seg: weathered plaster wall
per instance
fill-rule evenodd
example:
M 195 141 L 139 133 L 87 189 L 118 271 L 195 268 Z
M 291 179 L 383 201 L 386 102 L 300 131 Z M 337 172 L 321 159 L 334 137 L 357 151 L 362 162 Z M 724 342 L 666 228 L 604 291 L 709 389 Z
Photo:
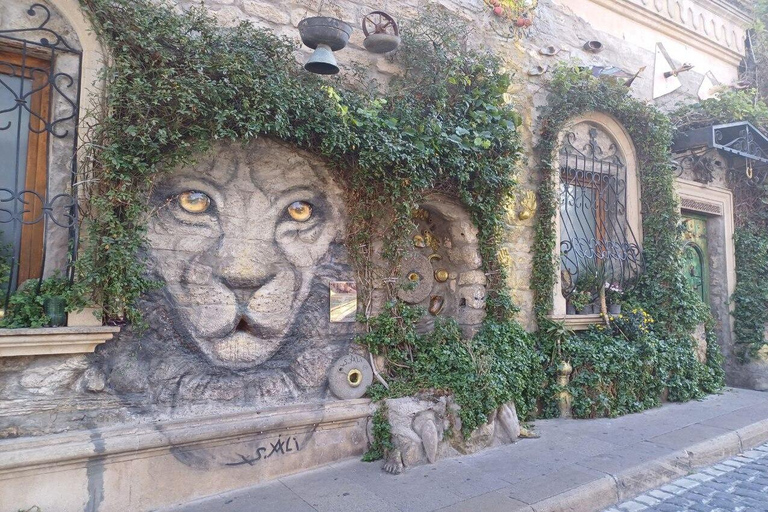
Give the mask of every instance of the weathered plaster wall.
M 340 245 L 344 229 L 335 232 L 325 249 L 316 249 L 317 233 L 305 234 L 312 242 L 301 250 L 286 249 L 291 243 L 269 238 L 280 225 L 272 211 L 244 212 L 246 201 L 230 202 L 228 195 L 213 187 L 209 195 L 214 204 L 213 210 L 196 217 L 165 203 L 149 230 L 155 271 L 170 284 L 150 300 L 150 334 L 125 333 L 91 357 L 49 358 L 1 363 L 8 396 L 51 396 L 65 389 L 74 394 L 70 406 L 78 411 L 77 393 L 123 397 L 123 403 L 132 407 L 143 403 L 170 404 L 179 409 L 193 403 L 252 404 L 254 397 L 271 401 L 323 398 L 313 391 L 323 388 L 323 368 L 344 351 L 353 334 L 348 324 L 316 323 L 326 312 L 325 305 L 315 305 L 311 317 L 299 312 L 316 297 L 307 268 L 320 268 L 324 280 L 353 278 Z M 681 62 L 701 58 L 700 50 L 689 46 L 678 56 L 669 38 L 694 37 L 693 32 L 680 35 L 656 32 L 648 22 L 622 20 L 623 31 L 615 30 L 616 12 L 598 3 L 541 0 L 531 29 L 519 40 L 504 38 L 509 22 L 496 18 L 481 0 L 442 0 L 430 6 L 451 10 L 470 21 L 469 43 L 501 53 L 518 77 L 509 94 L 524 115 L 523 136 L 528 158 L 520 172 L 521 194 L 510 203 L 502 257 L 509 265 L 509 285 L 521 310 L 519 318 L 527 328 L 535 328 L 532 312 L 533 295 L 530 286 L 534 218 L 519 215 L 525 208 L 525 192 L 536 189 L 538 178 L 534 156 L 537 110 L 545 101 L 544 76 L 532 76 L 527 72 L 535 66 L 550 67 L 559 60 L 574 60 L 588 66 L 617 66 L 631 73 L 646 67 L 632 86 L 631 93 L 643 99 L 650 99 L 655 42 L 663 41 Z M 362 31 L 357 28 L 364 13 L 384 8 L 403 24 L 429 5 L 416 0 L 391 1 L 375 5 L 345 1 L 208 0 L 205 5 L 225 26 L 247 20 L 298 41 L 297 23 L 305 17 L 320 14 L 338 16 L 355 26 L 348 48 L 335 54 L 344 73 L 353 63 L 369 69 L 371 78 L 384 84 L 396 69 L 390 58 L 364 51 Z M 191 170 L 184 186 L 172 181 L 157 190 L 168 190 L 166 200 L 186 189 L 200 192 L 207 184 L 191 175 L 207 175 L 233 194 L 243 192 L 231 184 L 238 180 L 257 195 L 257 174 L 268 167 L 233 149 L 219 149 L 214 160 L 206 160 L 203 168 Z M 462 314 L 456 300 L 482 307 L 484 281 L 465 263 L 446 284 L 446 314 Z M 705 69 L 697 68 L 680 76 L 684 86 L 660 100 L 662 107 L 693 98 Z M 233 313 L 244 281 L 261 279 L 270 281 L 242 313 Z M 309 168 L 322 169 L 322 163 L 270 142 L 262 149 L 277 152 L 268 162 L 307 160 Z M 708 44 L 724 44 L 721 60 L 708 56 L 706 62 L 734 73 L 732 40 L 715 41 Z M 257 261 L 271 259 L 278 253 L 290 265 L 266 277 L 253 272 Z M 83 18 L 71 1 L 57 3 L 64 13 L 63 23 L 82 28 Z M 84 46 L 87 74 L 101 57 L 89 35 Z M 329 184 L 331 189 L 320 187 L 333 197 L 334 219 L 343 219 L 343 193 Z M 266 181 L 291 183 L 289 171 L 275 163 Z M 310 339 L 321 339 L 324 348 L 307 359 L 299 357 Z M 312 318 L 314 330 L 308 337 L 290 318 Z M 605 49 L 597 55 L 581 48 L 586 40 L 601 40 Z M 466 324 L 475 326 L 482 317 L 482 309 L 472 315 L 464 314 Z M 538 49 L 552 44 L 559 50 L 556 56 L 543 55 Z M 227 272 L 236 267 L 249 277 L 232 279 Z M 297 59 L 304 61 L 310 50 L 297 50 Z M 180 10 L 198 4 L 179 0 Z M 247 316 L 248 307 L 267 321 Z M 224 340 L 211 341 L 226 332 L 235 333 Z M 268 224 L 249 224 L 246 219 L 259 219 Z M 21 5 L 22 0 L 13 0 L 5 9 Z M 179 354 L 167 354 L 170 346 L 179 348 Z M 7 25 L 13 19 L 5 13 L 2 22 Z
M 354 279 L 342 245 L 346 216 L 343 192 L 319 159 L 274 141 L 259 140 L 245 149 L 239 146 L 219 146 L 192 168 L 178 170 L 157 187 L 152 203 L 159 209 L 150 226 L 152 271 L 167 281 L 167 286 L 146 299 L 148 331 L 139 334 L 129 329 L 90 356 L 0 359 L 0 437 L 11 437 L 88 428 L 90 440 L 77 440 L 84 453 L 74 485 L 87 500 L 93 486 L 107 487 L 117 511 L 123 495 L 139 497 L 139 490 L 120 484 L 120 472 L 106 473 L 87 461 L 91 450 L 104 454 L 103 432 L 95 426 L 248 410 L 271 404 L 329 402 L 325 373 L 333 359 L 349 351 L 354 325 L 328 323 L 328 281 Z M 522 113 L 525 162 L 520 170 L 521 194 L 509 203 L 502 256 L 510 268 L 509 283 L 524 325 L 533 330 L 531 275 L 534 218 L 519 214 L 531 206 L 525 193 L 536 189 L 539 180 L 533 149 L 536 142 L 537 110 L 546 100 L 545 75 L 528 75 L 535 66 L 550 67 L 559 60 L 573 60 L 588 66 L 617 66 L 632 74 L 645 67 L 629 91 L 638 98 L 650 101 L 655 42 L 663 42 L 678 63 L 693 62 L 697 68 L 680 76 L 683 87 L 656 102 L 666 108 L 694 98 L 704 72 L 711 70 L 724 84 L 734 80 L 741 33 L 730 25 L 721 41 L 702 24 L 703 40 L 698 40 L 695 16 L 690 30 L 675 34 L 643 19 L 672 16 L 670 23 L 686 25 L 688 18 L 662 13 L 647 0 L 621 2 L 636 4 L 630 21 L 605 5 L 613 0 L 541 0 L 532 28 L 518 41 L 501 37 L 510 24 L 494 17 L 482 0 L 442 0 L 430 3 L 455 12 L 470 22 L 469 42 L 502 53 L 517 80 L 508 93 Z M 381 3 L 311 0 L 207 0 L 204 4 L 225 26 L 247 20 L 298 41 L 297 24 L 305 17 L 320 14 L 339 17 L 355 26 L 348 48 L 336 54 L 343 74 L 354 62 L 369 70 L 370 78 L 385 84 L 396 68 L 390 58 L 365 52 L 358 24 L 365 13 L 383 8 L 403 24 L 428 6 L 420 0 L 389 0 Z M 446 297 L 445 314 L 455 314 L 470 331 L 483 317 L 484 281 L 474 240 L 457 241 L 475 234 L 464 226 L 467 217 L 427 203 L 423 206 L 447 225 L 439 227 L 449 280 L 432 286 L 419 302 L 428 305 L 435 292 Z M 267 437 L 235 438 L 222 449 L 186 457 L 175 450 L 172 435 L 161 442 L 164 472 L 179 475 L 189 471 L 187 462 L 215 461 L 216 479 L 201 471 L 208 493 L 234 486 L 225 467 L 238 461 L 223 458 L 246 446 L 258 450 Z M 294 456 L 284 469 L 260 474 L 260 478 L 296 470 L 361 450 L 359 416 L 346 418 L 345 429 L 330 430 L 304 464 Z M 48 0 L 58 7 L 85 51 L 83 85 L 93 84 L 102 56 L 75 0 Z M 298 200 L 313 204 L 312 224 L 298 226 L 286 217 L 287 208 Z M 186 192 L 204 193 L 211 203 L 201 211 L 186 211 L 177 199 Z M 334 415 L 319 411 L 318 416 L 280 427 L 292 432 L 308 432 Z M 27 4 L 20 0 L 9 0 L 0 5 L 0 27 L 14 21 L 8 10 Z M 581 49 L 587 40 L 600 40 L 605 49 L 597 55 Z M 739 17 L 714 7 L 712 12 L 738 26 Z M 246 461 L 235 482 L 254 481 Z M 559 51 L 556 56 L 545 56 L 538 49 L 553 44 Z M 19 490 L 21 481 L 12 476 L 6 488 Z M 157 451 L 153 440 L 134 450 Z M 723 297 L 718 295 L 716 306 L 723 321 Z M 296 55 L 302 62 L 310 53 L 302 47 Z M 219 446 L 216 432 L 204 442 Z M 177 1 L 180 10 L 199 2 Z M 716 247 L 713 265 L 720 265 L 720 250 Z M 46 477 L 35 474 L 26 482 L 39 482 Z M 188 484 L 177 496 L 190 497 Z

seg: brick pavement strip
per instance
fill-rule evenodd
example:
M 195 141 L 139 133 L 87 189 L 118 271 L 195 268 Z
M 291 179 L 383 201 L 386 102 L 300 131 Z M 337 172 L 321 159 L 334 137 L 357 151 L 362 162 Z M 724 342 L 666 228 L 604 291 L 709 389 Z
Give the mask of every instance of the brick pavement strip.
M 632 499 L 605 510 L 604 512 L 678 512 L 686 510 L 698 512 L 753 512 L 768 511 L 768 443 L 715 465 L 674 481 L 658 489 L 649 491 Z

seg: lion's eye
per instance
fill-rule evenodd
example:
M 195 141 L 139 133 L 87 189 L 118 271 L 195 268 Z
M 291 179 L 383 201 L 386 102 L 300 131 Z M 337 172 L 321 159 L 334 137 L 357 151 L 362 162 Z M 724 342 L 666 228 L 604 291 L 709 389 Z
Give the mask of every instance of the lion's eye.
M 288 213 L 292 219 L 298 222 L 304 222 L 309 220 L 312 215 L 312 205 L 304 201 L 296 201 L 288 206 Z
M 190 213 L 197 214 L 204 213 L 210 208 L 211 200 L 209 196 L 202 192 L 192 191 L 186 191 L 178 195 L 178 202 L 182 209 Z

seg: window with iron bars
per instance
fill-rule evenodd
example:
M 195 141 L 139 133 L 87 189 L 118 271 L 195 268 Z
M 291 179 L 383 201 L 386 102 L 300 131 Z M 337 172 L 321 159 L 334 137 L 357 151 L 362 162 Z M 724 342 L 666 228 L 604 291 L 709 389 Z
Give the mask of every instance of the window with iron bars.
M 559 155 L 560 163 L 560 204 L 559 217 L 561 292 L 569 305 L 575 302 L 590 303 L 596 300 L 602 287 L 622 292 L 630 286 L 642 270 L 642 255 L 640 245 L 635 235 L 627 206 L 628 198 L 627 167 L 616 145 L 607 134 L 586 123 L 581 123 L 565 134 Z
M 26 5 L 12 1 L 10 21 L 20 26 L 0 25 L 0 282 L 2 286 L 4 307 L 11 292 L 28 280 L 40 280 L 54 268 L 71 272 L 71 265 L 77 252 L 77 236 L 78 220 L 76 182 L 79 99 L 82 53 L 75 43 L 68 41 L 53 27 L 62 26 L 63 21 L 56 19 L 57 13 L 41 3 Z

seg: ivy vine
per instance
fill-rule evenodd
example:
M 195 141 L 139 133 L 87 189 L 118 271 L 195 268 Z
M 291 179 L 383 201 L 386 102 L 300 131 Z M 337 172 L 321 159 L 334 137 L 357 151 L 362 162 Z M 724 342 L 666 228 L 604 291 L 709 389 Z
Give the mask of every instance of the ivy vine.
M 768 323 L 768 228 L 768 185 L 750 183 L 741 176 L 730 176 L 728 183 L 734 195 L 734 211 L 735 223 L 734 242 L 736 265 L 736 286 L 731 300 L 734 305 L 734 333 L 738 356 L 745 362 L 755 356 L 760 349 L 768 344 L 765 338 L 765 328 Z M 768 128 L 768 105 L 758 97 L 756 90 L 749 89 L 740 91 L 726 91 L 713 98 L 679 108 L 672 115 L 673 121 L 680 131 L 738 121 L 748 121 L 765 133 Z
M 559 171 L 558 137 L 570 120 L 590 112 L 600 112 L 610 115 L 625 127 L 635 147 L 641 191 L 644 271 L 633 288 L 626 292 L 625 302 L 632 308 L 653 312 L 655 323 L 650 328 L 662 343 L 660 357 L 672 359 L 665 372 L 653 372 L 651 377 L 669 390 L 670 399 L 689 399 L 722 386 L 721 359 L 714 356 L 708 359 L 706 368 L 695 360 L 691 336 L 697 325 L 711 323 L 708 309 L 686 285 L 683 277 L 682 244 L 679 207 L 674 192 L 674 177 L 669 163 L 673 129 L 668 117 L 654 107 L 630 97 L 628 88 L 614 80 L 593 77 L 588 71 L 568 65 L 561 65 L 555 70 L 550 84 L 548 100 L 541 117 L 541 138 L 537 146 L 541 171 L 539 193 L 541 205 L 535 231 L 532 285 L 535 295 L 534 307 L 541 334 L 549 331 L 555 280 L 559 269 L 555 222 L 559 205 L 559 194 L 555 187 Z M 583 374 L 586 368 L 601 368 L 594 383 L 618 383 L 618 376 L 630 368 L 623 358 L 631 346 L 623 336 L 616 339 L 624 352 L 612 349 L 613 344 L 591 338 L 616 338 L 616 332 L 612 335 L 592 331 L 585 335 L 571 335 L 560 347 L 560 357 L 573 360 L 575 375 Z M 608 401 L 599 408 L 601 414 L 612 415 L 640 410 L 658 403 L 658 386 L 651 386 L 639 377 L 632 392 L 637 394 L 632 408 Z M 572 384 L 575 412 L 595 411 L 593 406 L 586 407 L 578 400 L 601 393 L 583 379 Z M 546 370 L 551 380 L 545 398 L 551 400 L 558 391 L 554 382 L 557 360 Z M 539 339 L 545 354 L 555 353 L 552 337 L 542 334 Z M 684 386 L 694 388 L 685 393 L 680 390 Z M 688 380 L 676 377 L 684 372 Z M 689 367 L 698 369 L 692 372 L 684 371 Z M 611 392 L 619 393 L 614 385 Z M 644 362 L 652 365 L 652 358 Z M 579 386 L 590 388 L 587 392 Z
M 395 58 L 401 70 L 385 88 L 370 83 L 366 70 L 352 70 L 335 79 L 321 79 L 302 70 L 295 60 L 295 43 L 244 22 L 233 28 L 220 28 L 202 7 L 178 13 L 169 4 L 138 0 L 81 0 L 112 57 L 103 74 L 106 84 L 105 98 L 91 131 L 85 170 L 90 185 L 84 248 L 77 264 L 79 286 L 89 289 L 108 317 L 140 321 L 137 299 L 154 284 L 146 276 L 143 255 L 149 191 L 158 176 L 189 161 L 219 139 L 245 140 L 260 136 L 276 137 L 324 157 L 347 192 L 351 228 L 346 242 L 357 276 L 364 313 L 358 318 L 367 330 L 360 342 L 390 362 L 390 396 L 424 390 L 455 393 L 465 430 L 483 423 L 492 410 L 513 399 L 523 415 L 532 412 L 540 385 L 540 363 L 531 337 L 511 318 L 515 310 L 506 286 L 506 270 L 497 260 L 503 225 L 504 203 L 516 187 L 515 173 L 521 150 L 518 132 L 520 117 L 502 97 L 512 82 L 497 56 L 470 47 L 465 24 L 438 10 L 425 10 L 422 18 L 401 24 L 403 43 Z M 386 309 L 374 316 L 370 292 L 376 282 L 390 283 L 414 229 L 413 213 L 428 193 L 435 190 L 455 196 L 465 205 L 479 231 L 480 249 L 487 278 L 486 321 L 478 335 L 467 341 L 454 321 L 439 322 L 433 333 L 418 333 L 415 326 L 423 312 L 396 300 L 395 285 L 388 284 Z M 374 240 L 386 241 L 381 253 L 390 266 L 383 270 L 373 265 Z M 383 390 L 370 390 L 379 399 Z M 387 430 L 378 416 L 381 433 Z

